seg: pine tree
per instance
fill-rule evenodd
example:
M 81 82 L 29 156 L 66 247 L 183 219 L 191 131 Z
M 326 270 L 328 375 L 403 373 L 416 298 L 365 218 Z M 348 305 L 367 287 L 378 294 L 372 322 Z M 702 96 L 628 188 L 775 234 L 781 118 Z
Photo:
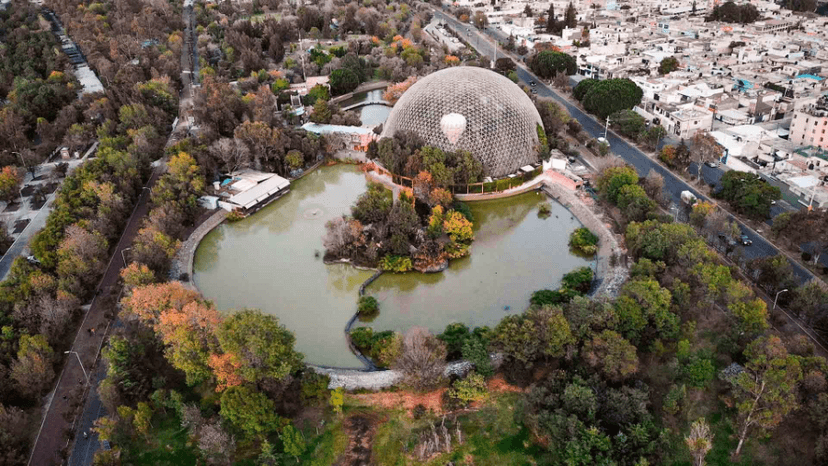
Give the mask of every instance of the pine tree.
M 547 33 L 551 33 L 555 32 L 556 28 L 556 23 L 554 9 L 554 4 L 550 2 L 550 6 L 548 12 L 546 31 Z
M 577 13 L 573 4 L 570 2 L 567 7 L 565 14 L 564 23 L 567 28 L 572 28 L 576 27 L 577 23 Z

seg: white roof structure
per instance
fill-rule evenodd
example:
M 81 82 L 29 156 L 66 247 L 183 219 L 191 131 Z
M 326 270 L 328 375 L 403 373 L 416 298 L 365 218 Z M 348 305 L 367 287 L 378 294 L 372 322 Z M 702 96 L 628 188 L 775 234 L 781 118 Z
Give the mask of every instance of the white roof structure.
M 808 189 L 820 184 L 820 180 L 816 177 L 809 175 L 804 176 L 796 177 L 787 179 L 788 183 L 792 184 L 802 189 Z
M 265 200 L 274 194 L 290 186 L 289 181 L 277 175 L 273 176 L 245 191 L 228 198 L 229 203 L 236 205 L 245 209 L 250 209 L 260 202 Z
M 104 88 L 101 82 L 92 70 L 85 64 L 75 67 L 75 74 L 78 80 L 81 84 L 83 88 L 82 92 L 86 94 L 98 92 L 103 92 Z

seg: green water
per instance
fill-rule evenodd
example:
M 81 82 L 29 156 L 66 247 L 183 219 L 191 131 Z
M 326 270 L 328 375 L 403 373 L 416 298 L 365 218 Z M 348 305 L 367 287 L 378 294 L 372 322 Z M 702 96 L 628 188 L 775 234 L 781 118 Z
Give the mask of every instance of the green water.
M 296 334 L 298 350 L 304 353 L 308 362 L 343 367 L 361 367 L 358 361 L 348 350 L 343 334 L 344 325 L 355 312 L 358 287 L 373 273 L 342 264 L 326 265 L 322 263 L 324 226 L 327 220 L 348 212 L 351 204 L 366 188 L 365 178 L 354 166 L 340 165 L 320 169 L 292 184 L 290 193 L 249 218 L 235 223 L 225 223 L 206 236 L 195 253 L 194 280 L 203 294 L 223 310 L 254 307 L 276 315 L 285 326 Z M 493 325 L 505 315 L 524 311 L 532 291 L 546 287 L 556 287 L 564 273 L 590 262 L 569 254 L 567 246 L 569 233 L 581 225 L 565 208 L 552 201 L 552 216 L 545 220 L 537 219 L 537 206 L 547 198 L 535 192 L 504 200 L 471 203 L 476 229 L 470 257 L 452 261 L 449 269 L 439 274 L 384 274 L 365 290 L 380 301 L 381 313 L 370 325 L 376 328 L 403 331 L 412 326 L 425 326 L 439 332 L 449 323 L 458 321 L 471 325 Z

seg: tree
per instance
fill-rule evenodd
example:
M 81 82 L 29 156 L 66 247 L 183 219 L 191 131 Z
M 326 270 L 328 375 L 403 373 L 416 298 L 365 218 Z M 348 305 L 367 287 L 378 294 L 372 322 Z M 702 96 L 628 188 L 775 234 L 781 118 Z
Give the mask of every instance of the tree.
M 564 72 L 568 75 L 574 75 L 577 69 L 577 65 L 574 57 L 565 53 L 557 51 L 544 50 L 538 53 L 531 58 L 529 63 L 531 70 L 544 79 L 548 79 L 552 77 L 558 72 Z
M 634 168 L 627 166 L 617 166 L 607 168 L 601 172 L 598 178 L 597 183 L 598 190 L 613 204 L 617 204 L 620 191 L 625 185 L 636 185 L 638 182 L 638 175 Z
M 165 345 L 165 355 L 172 366 L 184 372 L 188 384 L 194 385 L 210 379 L 213 375 L 210 365 L 210 356 L 218 351 L 218 342 L 216 338 L 216 330 L 221 320 L 219 313 L 209 302 L 203 302 L 199 300 L 185 304 L 181 309 L 172 308 L 162 311 L 154 328 Z
M 419 327 L 413 327 L 406 332 L 403 340 L 402 353 L 394 362 L 395 367 L 403 373 L 405 383 L 417 390 L 426 390 L 436 385 L 442 378 L 445 365 L 446 349 L 445 344 L 426 329 Z
M 714 436 L 710 431 L 710 427 L 703 417 L 692 423 L 690 433 L 685 437 L 685 441 L 694 459 L 694 466 L 706 466 L 705 458 L 707 454 L 712 448 L 712 443 Z M 695 10 L 695 0 L 693 4 Z
M 530 5 L 527 4 L 524 9 L 524 10 L 523 14 L 527 17 L 532 17 L 533 15 L 532 9 L 531 9 Z
M 745 24 L 752 23 L 760 17 L 757 7 L 749 3 L 737 5 L 732 1 L 728 1 L 723 4 L 715 5 L 709 16 L 704 20 L 709 21 L 718 21 Z
M 330 81 L 331 91 L 333 95 L 342 95 L 353 91 L 360 83 L 360 78 L 355 72 L 349 69 L 337 69 L 332 72 L 330 76 Z
M 755 431 L 766 432 L 776 427 L 786 415 L 798 407 L 796 385 L 803 378 L 799 356 L 789 355 L 778 336 L 763 336 L 750 343 L 745 351 L 747 362 L 743 371 L 731 379 L 732 391 L 728 401 L 730 406 L 735 406 L 738 411 L 737 422 L 737 435 L 739 440 L 735 453 L 737 457 L 749 435 Z
M 516 70 L 516 64 L 511 58 L 507 57 L 499 57 L 495 62 L 495 70 L 502 74 L 507 74 L 512 71 Z
M 238 372 L 247 382 L 258 383 L 266 379 L 281 381 L 301 368 L 303 355 L 294 350 L 295 336 L 283 326 L 276 317 L 264 314 L 260 310 L 246 309 L 233 314 L 222 322 L 217 332 L 217 337 L 223 351 L 237 356 L 241 362 Z
M 754 271 L 754 276 L 758 285 L 771 295 L 782 289 L 795 287 L 796 283 L 791 264 L 787 258 L 780 253 L 775 256 L 758 258 L 752 261 L 751 267 Z
M 532 307 L 522 314 L 508 316 L 501 320 L 493 331 L 492 340 L 493 345 L 510 357 L 529 367 L 536 361 L 545 357 L 557 358 L 563 356 L 567 346 L 575 342 L 568 323 L 560 308 L 556 306 L 543 306 L 541 307 Z
M 693 152 L 695 158 L 699 165 L 699 170 L 698 174 L 699 182 L 701 183 L 702 178 L 700 173 L 702 164 L 713 161 L 717 161 L 722 157 L 723 153 L 722 149 L 715 138 L 707 131 L 698 131 L 692 136 Z
M 643 91 L 635 83 L 628 79 L 621 79 L 613 78 L 592 83 L 588 85 L 588 89 L 579 100 L 580 100 L 585 109 L 603 119 L 612 114 L 620 110 L 632 108 L 640 103 L 643 96 Z M 576 98 L 581 94 L 577 89 L 583 84 L 583 80 L 576 88 L 575 94 Z
M 274 403 L 262 393 L 250 389 L 243 386 L 229 387 L 222 393 L 220 405 L 220 416 L 241 432 L 249 439 L 262 439 L 279 430 L 288 422 L 276 415 Z
M 828 210 L 813 210 L 809 211 L 798 211 L 788 214 L 783 214 L 774 218 L 773 227 L 777 235 L 790 242 L 792 246 L 801 248 L 811 253 L 814 265 L 818 263 L 820 256 L 828 250 Z
M 661 140 L 667 133 L 666 129 L 659 125 L 652 125 L 641 134 L 642 141 L 650 148 L 654 149 L 658 149 L 658 146 Z
M 0 199 L 9 202 L 21 196 L 19 189 L 23 179 L 22 173 L 19 170 L 12 166 L 9 165 L 4 167 L 0 171 Z
M 565 27 L 570 28 L 575 28 L 577 25 L 577 13 L 573 4 L 570 1 L 565 12 L 564 23 Z
M 624 109 L 610 115 L 610 122 L 613 128 L 621 134 L 634 140 L 638 139 L 639 137 L 645 130 L 646 122 L 644 118 L 634 111 L 630 109 Z
M 668 289 L 662 288 L 656 280 L 649 278 L 639 278 L 625 284 L 622 290 L 622 295 L 617 299 L 615 308 L 618 320 L 617 330 L 632 342 L 638 342 L 645 331 L 649 327 L 660 337 L 672 338 L 678 330 L 679 325 L 678 318 L 670 309 L 672 295 Z
M 600 370 L 607 379 L 617 382 L 625 379 L 638 371 L 638 360 L 635 347 L 616 332 L 611 330 L 605 330 L 584 345 L 583 353 L 586 361 L 589 365 Z
M 558 32 L 559 28 L 558 23 L 555 18 L 554 6 L 551 2 L 549 8 L 547 15 L 546 32 L 552 34 Z
M 656 202 L 650 199 L 647 195 L 643 188 L 636 184 L 624 185 L 619 191 L 617 198 L 617 205 L 621 210 L 623 214 L 628 221 L 642 221 L 647 219 L 648 215 L 656 209 Z
M 762 333 L 769 327 L 767 306 L 764 300 L 757 298 L 750 301 L 740 301 L 730 304 L 728 308 L 738 320 L 737 328 L 743 333 L 757 335 Z
M 664 177 L 654 170 L 656 169 L 650 169 L 643 182 L 643 187 L 648 196 L 660 204 L 664 199 L 663 189 L 664 185 Z
M 20 336 L 17 358 L 12 364 L 10 375 L 17 384 L 20 393 L 37 398 L 50 387 L 55 375 L 52 367 L 53 351 L 42 334 L 32 336 L 24 334 Z
M 674 57 L 670 56 L 671 57 L 666 57 L 660 62 L 658 70 L 659 74 L 664 75 L 668 74 L 678 69 L 680 65 L 678 60 Z
M 299 458 L 305 451 L 307 447 L 306 444 L 305 439 L 301 432 L 291 425 L 286 425 L 279 436 L 284 446 L 284 451 L 295 458 L 298 464 L 299 462 Z
M 83 296 L 95 286 L 97 279 L 104 268 L 108 246 L 107 242 L 100 233 L 90 232 L 77 224 L 69 226 L 66 230 L 66 234 L 58 250 L 58 265 L 57 270 L 60 281 L 60 288 L 77 296 Z
M 188 224 L 192 223 L 198 210 L 198 197 L 203 194 L 206 183 L 204 176 L 196 160 L 186 152 L 180 152 L 171 157 L 167 165 L 167 171 L 158 181 L 152 190 L 152 200 L 155 205 L 176 204 L 185 215 L 183 221 Z
M 393 205 L 393 196 L 391 191 L 386 189 L 383 185 L 375 183 L 370 183 L 367 191 L 360 196 L 352 207 L 351 212 L 354 218 L 365 225 L 369 225 L 385 221 L 389 214 Z
M 326 124 L 330 123 L 332 115 L 332 112 L 326 100 L 319 99 L 313 106 L 313 112 L 310 117 L 311 121 L 315 123 Z
M 722 189 L 717 195 L 730 202 L 737 212 L 744 214 L 756 219 L 763 220 L 769 217 L 772 202 L 781 199 L 781 190 L 760 179 L 754 174 L 732 170 L 725 173 L 721 178 Z M 801 229 L 804 225 L 797 225 Z
M 162 312 L 171 309 L 182 309 L 187 304 L 200 299 L 199 293 L 184 287 L 181 282 L 174 281 L 172 282 L 149 285 L 133 289 L 129 295 L 122 300 L 121 305 L 122 309 L 125 313 L 124 317 L 135 316 L 143 323 L 150 326 L 154 326 Z

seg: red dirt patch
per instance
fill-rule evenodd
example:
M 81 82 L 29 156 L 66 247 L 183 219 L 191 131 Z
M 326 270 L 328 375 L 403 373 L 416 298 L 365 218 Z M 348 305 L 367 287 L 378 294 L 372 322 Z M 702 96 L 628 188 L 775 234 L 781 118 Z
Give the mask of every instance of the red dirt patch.
M 405 391 L 395 392 L 385 392 L 366 394 L 348 395 L 354 399 L 371 406 L 377 406 L 388 409 L 397 408 L 401 407 L 407 410 L 411 416 L 411 410 L 421 403 L 428 410 L 434 411 L 436 413 L 441 413 L 441 403 L 442 395 L 447 389 L 441 388 L 434 391 L 422 394 L 418 393 Z
M 391 409 L 403 407 L 407 412 L 409 416 L 412 416 L 412 410 L 418 405 L 422 404 L 426 409 L 438 414 L 442 414 L 442 395 L 448 389 L 444 387 L 433 391 L 425 393 L 419 393 L 407 391 L 391 392 L 383 392 L 367 394 L 346 395 L 349 397 L 366 405 Z M 504 379 L 501 375 L 498 375 L 488 381 L 488 389 L 490 393 L 515 392 L 525 392 L 526 390 L 508 383 Z

